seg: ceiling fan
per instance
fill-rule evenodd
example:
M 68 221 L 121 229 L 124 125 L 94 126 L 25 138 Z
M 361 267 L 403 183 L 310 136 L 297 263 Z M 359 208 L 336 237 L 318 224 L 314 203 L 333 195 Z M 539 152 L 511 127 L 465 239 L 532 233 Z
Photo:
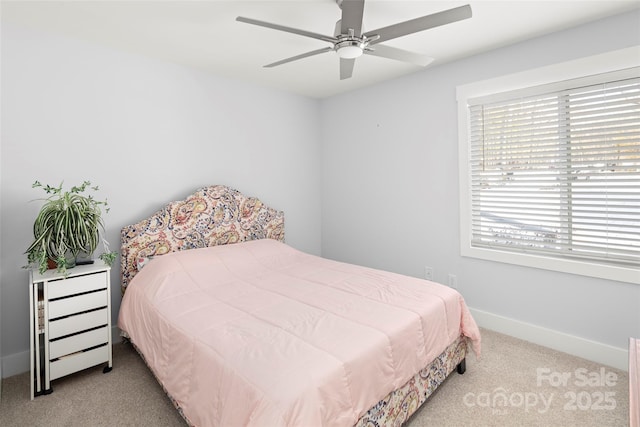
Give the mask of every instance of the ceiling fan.
M 473 14 L 469 5 L 461 6 L 370 31 L 362 32 L 362 25 L 365 0 L 335 0 L 342 11 L 342 18 L 336 22 L 334 37 L 249 18 L 238 16 L 237 21 L 291 33 L 328 42 L 333 45 L 323 48 L 308 52 L 275 62 L 264 66 L 268 68 L 327 52 L 336 51 L 340 58 L 340 80 L 352 77 L 356 57 L 366 54 L 411 63 L 422 66 L 428 65 L 433 59 L 425 55 L 379 44 L 383 42 L 439 26 L 470 18 Z

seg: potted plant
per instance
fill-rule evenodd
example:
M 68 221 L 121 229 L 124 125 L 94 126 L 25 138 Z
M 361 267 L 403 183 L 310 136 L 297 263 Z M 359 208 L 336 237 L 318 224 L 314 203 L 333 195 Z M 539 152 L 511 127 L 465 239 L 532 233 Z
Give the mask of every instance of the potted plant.
M 99 189 L 96 185 L 92 187 L 90 181 L 85 181 L 82 185 L 73 187 L 68 191 L 63 191 L 62 183 L 57 187 L 46 186 L 36 181 L 31 188 L 42 188 L 48 196 L 34 222 L 34 241 L 25 252 L 28 257 L 29 266 L 36 266 L 42 274 L 48 269 L 48 260 L 54 261 L 59 272 L 65 273 L 67 269 L 75 266 L 79 255 L 91 256 L 101 240 L 105 251 L 99 256 L 107 265 L 112 265 L 117 256 L 116 252 L 109 251 L 108 244 L 102 236 L 104 229 L 101 206 L 108 212 L 107 201 L 96 200 L 90 193 Z

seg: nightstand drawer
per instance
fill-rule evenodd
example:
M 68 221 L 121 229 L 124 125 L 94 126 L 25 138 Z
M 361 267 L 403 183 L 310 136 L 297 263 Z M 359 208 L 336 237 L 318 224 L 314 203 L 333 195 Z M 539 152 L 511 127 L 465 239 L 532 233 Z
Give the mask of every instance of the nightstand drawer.
M 88 351 L 76 353 L 51 362 L 50 367 L 50 379 L 53 380 L 69 374 L 110 360 L 109 350 L 109 346 L 105 345 Z
M 102 309 L 67 317 L 49 322 L 49 339 L 54 339 L 66 335 L 72 334 L 82 330 L 85 330 L 108 324 L 108 315 L 107 308 Z
M 73 297 L 61 299 L 49 302 L 48 311 L 48 315 L 49 319 L 53 319 L 97 308 L 109 306 L 108 305 L 106 288 L 105 290 L 79 295 Z
M 109 342 L 108 329 L 106 326 L 101 328 L 53 341 L 50 342 L 49 347 L 49 357 L 51 360 L 95 346 Z
M 81 276 L 77 276 L 65 279 L 54 281 L 48 283 L 48 298 L 53 299 L 91 291 L 101 289 L 105 289 L 107 285 L 107 280 L 106 273 L 97 273 Z

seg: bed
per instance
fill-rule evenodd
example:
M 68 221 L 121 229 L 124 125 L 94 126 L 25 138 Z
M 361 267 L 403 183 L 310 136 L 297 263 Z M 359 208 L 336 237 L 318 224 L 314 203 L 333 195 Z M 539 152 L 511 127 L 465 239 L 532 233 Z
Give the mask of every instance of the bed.
M 480 356 L 480 333 L 461 295 L 451 288 L 420 279 L 326 259 L 300 251 L 284 243 L 284 214 L 255 199 L 223 185 L 201 188 L 181 201 L 173 201 L 150 217 L 122 229 L 121 264 L 123 296 L 118 323 L 123 335 L 132 343 L 189 425 L 197 426 L 363 426 L 402 425 L 455 369 L 463 374 L 469 346 Z

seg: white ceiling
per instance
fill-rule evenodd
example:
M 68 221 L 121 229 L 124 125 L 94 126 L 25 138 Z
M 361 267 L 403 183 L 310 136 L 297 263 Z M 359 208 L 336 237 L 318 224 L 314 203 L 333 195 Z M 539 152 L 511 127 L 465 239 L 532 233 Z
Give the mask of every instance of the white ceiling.
M 313 97 L 322 98 L 419 71 L 422 67 L 382 58 L 365 55 L 357 59 L 352 79 L 340 81 L 339 76 L 339 60 L 334 51 L 271 68 L 262 65 L 331 45 L 322 41 L 234 21 L 238 15 L 331 36 L 341 12 L 334 0 L 249 0 L 103 1 L 2 1 L 2 20 L 100 43 L 115 48 L 181 64 L 216 74 Z M 631 10 L 640 8 L 640 0 L 602 1 L 524 1 L 520 0 L 500 1 L 400 1 L 367 0 L 364 11 L 363 29 L 367 31 L 470 3 L 473 14 L 472 18 L 389 41 L 384 44 L 421 53 L 436 58 L 430 67 L 545 34 Z

